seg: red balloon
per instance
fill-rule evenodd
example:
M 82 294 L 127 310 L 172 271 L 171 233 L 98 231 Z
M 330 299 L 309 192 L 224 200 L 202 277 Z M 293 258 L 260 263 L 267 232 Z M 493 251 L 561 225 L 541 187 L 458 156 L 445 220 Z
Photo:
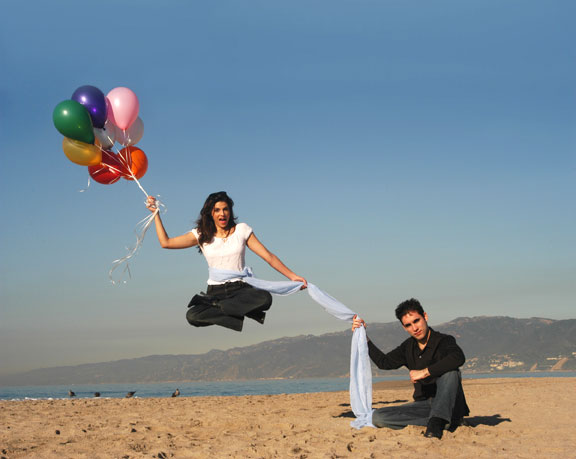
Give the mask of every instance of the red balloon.
M 107 185 L 117 182 L 123 175 L 124 168 L 116 154 L 110 151 L 102 151 L 102 160 L 101 165 L 89 166 L 88 169 L 90 175 L 96 182 Z
M 133 180 L 132 174 L 137 179 L 142 178 L 147 171 L 148 165 L 147 157 L 141 149 L 133 146 L 123 148 L 119 153 L 120 160 L 123 164 L 130 172 L 123 174 L 124 178 L 128 180 Z

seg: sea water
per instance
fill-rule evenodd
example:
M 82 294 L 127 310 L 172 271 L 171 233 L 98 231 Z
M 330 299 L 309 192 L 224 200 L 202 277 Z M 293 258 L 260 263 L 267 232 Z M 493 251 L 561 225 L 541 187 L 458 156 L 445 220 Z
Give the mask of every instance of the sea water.
M 123 384 L 70 385 L 0 387 L 0 400 L 53 399 L 67 399 L 69 390 L 74 392 L 76 398 L 94 398 L 94 393 L 99 392 L 101 398 L 121 398 L 126 396 L 128 392 L 135 392 L 134 397 L 146 398 L 159 397 L 170 397 L 175 390 L 179 388 L 180 396 L 194 397 L 199 396 L 225 396 L 266 395 L 300 393 L 322 392 L 348 390 L 349 378 L 307 378 L 305 379 L 287 379 L 236 381 L 175 382 L 169 383 Z M 397 379 L 405 379 L 405 376 L 398 376 Z M 376 377 L 375 381 L 383 379 Z
M 160 398 L 169 397 L 178 388 L 182 397 L 265 395 L 340 391 L 347 391 L 349 387 L 349 378 L 307 378 L 305 379 L 284 379 L 241 381 L 176 382 L 166 383 L 134 384 L 114 384 L 33 386 L 0 387 L 0 400 L 42 400 L 69 399 L 69 389 L 75 393 L 75 398 L 94 398 L 97 391 L 101 398 L 123 398 L 130 392 L 135 392 L 134 398 Z M 517 373 L 464 374 L 463 379 L 490 378 L 554 377 L 576 377 L 576 372 L 526 372 Z M 375 377 L 373 382 L 406 380 L 408 375 L 393 375 L 386 377 Z

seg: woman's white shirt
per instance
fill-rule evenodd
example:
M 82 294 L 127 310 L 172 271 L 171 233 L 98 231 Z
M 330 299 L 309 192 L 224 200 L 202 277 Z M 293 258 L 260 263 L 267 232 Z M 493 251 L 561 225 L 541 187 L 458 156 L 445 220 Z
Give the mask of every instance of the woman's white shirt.
M 210 242 L 204 244 L 200 247 L 209 267 L 227 270 L 242 271 L 245 266 L 245 257 L 246 243 L 253 231 L 251 227 L 245 223 L 238 223 L 235 228 L 235 232 L 226 238 L 220 238 L 216 237 Z M 196 228 L 191 231 L 194 236 L 199 239 L 198 229 Z M 215 285 L 225 283 L 208 280 L 208 285 Z M 243 279 L 240 278 L 236 279 L 231 279 L 226 282 L 238 281 Z

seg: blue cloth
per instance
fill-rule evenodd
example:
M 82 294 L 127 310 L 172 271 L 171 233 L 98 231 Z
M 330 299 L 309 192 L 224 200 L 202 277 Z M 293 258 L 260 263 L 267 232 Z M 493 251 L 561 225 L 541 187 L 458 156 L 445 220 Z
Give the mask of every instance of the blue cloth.
M 372 417 L 372 376 L 368 350 L 366 333 L 363 326 L 355 330 L 352 338 L 350 370 L 350 401 L 352 410 L 356 418 L 350 425 L 358 429 L 365 426 L 374 427 L 371 421 Z M 282 296 L 293 294 L 301 290 L 303 282 L 283 281 L 268 281 L 255 278 L 250 268 L 246 267 L 242 272 L 209 268 L 210 279 L 217 282 L 224 282 L 231 279 L 243 278 L 243 281 L 257 288 Z M 329 313 L 341 320 L 352 322 L 355 313 L 346 306 L 313 284 L 308 283 L 307 290 L 312 299 L 321 305 Z

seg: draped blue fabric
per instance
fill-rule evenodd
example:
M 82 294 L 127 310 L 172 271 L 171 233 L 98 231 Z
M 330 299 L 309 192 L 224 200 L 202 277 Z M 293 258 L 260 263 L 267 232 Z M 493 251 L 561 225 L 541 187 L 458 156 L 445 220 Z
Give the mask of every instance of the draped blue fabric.
M 350 401 L 352 410 L 356 418 L 350 425 L 358 429 L 365 426 L 375 427 L 371 423 L 372 413 L 372 377 L 365 329 L 361 327 L 354 331 L 351 346 L 350 377 Z M 255 278 L 250 268 L 246 267 L 242 272 L 209 268 L 210 280 L 218 282 L 224 282 L 228 280 L 242 278 L 247 283 L 255 287 L 277 295 L 289 295 L 300 291 L 303 284 L 299 282 L 287 281 L 268 281 Z M 313 284 L 308 283 L 307 291 L 312 299 L 321 305 L 329 313 L 341 320 L 351 322 L 355 313 L 346 306 Z

